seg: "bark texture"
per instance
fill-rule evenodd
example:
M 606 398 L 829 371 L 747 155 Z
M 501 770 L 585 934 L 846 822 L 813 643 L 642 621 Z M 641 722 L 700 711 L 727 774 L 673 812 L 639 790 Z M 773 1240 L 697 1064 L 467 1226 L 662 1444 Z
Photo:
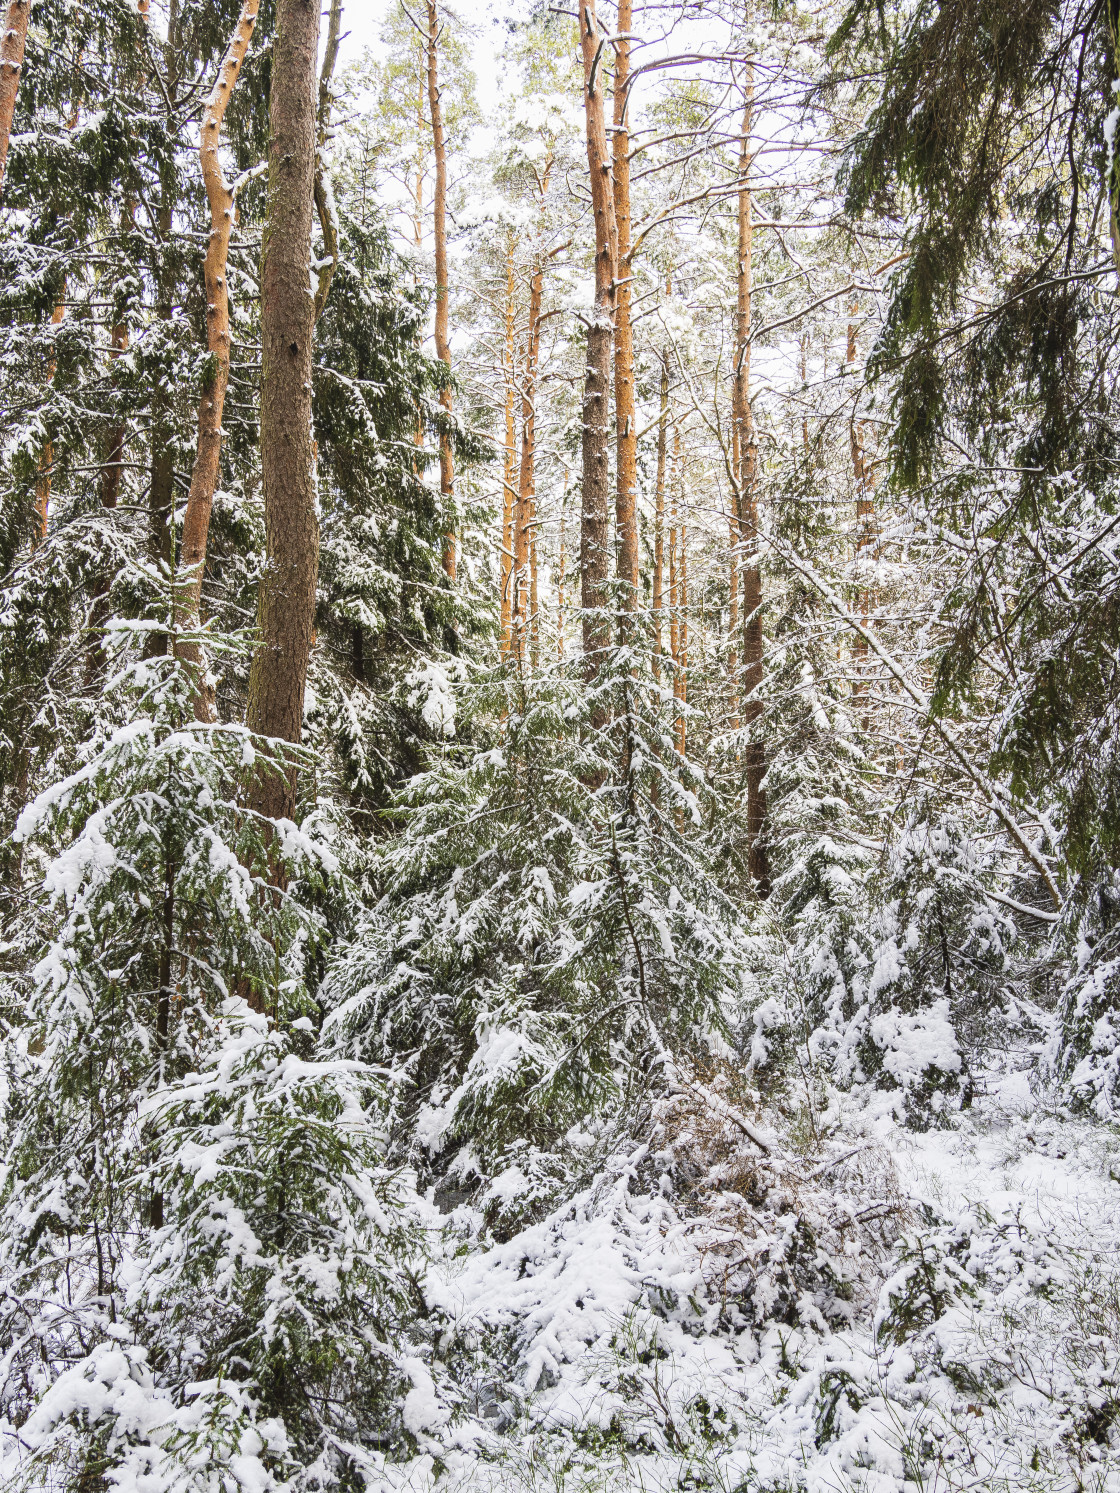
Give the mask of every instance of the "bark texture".
M 19 82 L 22 70 L 27 32 L 30 14 L 30 0 L 11 0 L 6 9 L 3 38 L 0 44 L 0 188 L 3 184 Z
M 330 135 L 331 115 L 334 100 L 332 82 L 341 44 L 342 0 L 331 0 L 323 63 L 319 83 L 318 112 L 318 138 L 314 190 L 314 201 L 324 241 L 324 258 L 319 267 L 315 294 L 314 321 L 318 321 L 326 304 L 339 256 L 339 231 L 337 215 L 329 174 L 324 164 L 323 153 Z
M 658 430 L 655 494 L 654 555 L 652 586 L 652 603 L 654 634 L 653 667 L 655 678 L 660 679 L 660 661 L 663 651 L 664 557 L 665 493 L 669 391 L 669 356 L 667 351 L 663 353 L 660 383 L 660 410 Z
M 262 300 L 261 450 L 266 537 L 266 562 L 260 585 L 259 639 L 250 674 L 247 722 L 253 732 L 295 743 L 301 739 L 306 678 L 313 639 L 319 544 L 311 415 L 313 300 L 309 293 L 310 253 L 316 153 L 316 66 L 320 16 L 319 0 L 279 0 L 271 85 L 268 195 L 261 270 Z M 271 817 L 292 816 L 295 803 L 295 775 L 269 772 L 259 778 L 256 806 Z
M 433 215 L 435 247 L 435 341 L 437 357 L 451 370 L 451 356 L 449 338 L 449 298 L 446 217 L 447 175 L 446 144 L 438 76 L 438 46 L 439 28 L 437 10 L 434 0 L 428 0 L 427 79 L 435 168 Z M 448 527 L 444 541 L 443 568 L 449 579 L 454 580 L 456 573 L 456 537 L 452 520 L 454 492 L 454 465 L 450 434 L 442 433 L 440 439 L 440 486 Z M 452 394 L 449 386 L 440 391 L 440 403 L 450 416 L 452 408 Z
M 613 100 L 613 196 L 618 244 L 617 255 L 618 277 L 615 307 L 614 372 L 616 436 L 616 514 L 617 576 L 621 583 L 620 603 L 624 612 L 636 609 L 639 578 L 639 561 L 637 515 L 637 443 L 633 335 L 631 320 L 631 219 L 629 141 L 627 122 L 630 70 L 630 43 L 628 37 L 632 22 L 631 0 L 619 0 Z
M 607 613 L 609 564 L 609 406 L 616 275 L 618 254 L 610 159 L 607 146 L 604 109 L 605 35 L 599 31 L 594 0 L 580 0 L 579 22 L 584 71 L 584 96 L 587 151 L 595 232 L 595 302 L 587 339 L 587 358 L 582 419 L 582 490 L 580 562 L 585 672 L 591 682 L 599 677 L 603 650 L 610 644 L 610 621 Z
M 507 277 L 503 363 L 505 395 L 504 408 L 503 495 L 501 544 L 501 598 L 500 651 L 503 658 L 509 657 L 512 644 L 512 593 L 516 540 L 516 490 L 514 484 L 516 457 L 515 371 L 516 287 L 514 264 L 515 240 L 511 234 L 507 248 Z
M 759 693 L 763 677 L 762 589 L 758 555 L 758 450 L 750 394 L 750 382 L 753 249 L 750 142 L 754 92 L 753 65 L 748 63 L 740 137 L 738 209 L 738 259 L 736 321 L 737 346 L 733 398 L 733 419 L 738 465 L 735 486 L 739 539 L 742 549 L 743 656 L 741 722 L 749 731 L 764 710 Z M 763 782 L 766 769 L 764 744 L 759 740 L 749 740 L 744 751 L 750 874 L 761 896 L 769 892 L 769 871 L 765 840 L 766 798 Z
M 203 113 L 199 150 L 201 173 L 210 211 L 211 229 L 204 265 L 207 306 L 207 339 L 210 361 L 199 403 L 197 447 L 181 537 L 179 564 L 185 578 L 176 598 L 176 628 L 191 631 L 199 626 L 201 592 L 213 498 L 219 478 L 222 418 L 229 377 L 230 355 L 229 299 L 226 272 L 233 219 L 234 193 L 225 180 L 218 155 L 221 126 L 255 27 L 260 0 L 244 0 L 237 24 Z M 195 709 L 199 719 L 211 718 L 213 707 L 208 690 L 199 677 L 195 690 Z M 176 642 L 176 654 L 200 673 L 201 663 L 197 641 Z

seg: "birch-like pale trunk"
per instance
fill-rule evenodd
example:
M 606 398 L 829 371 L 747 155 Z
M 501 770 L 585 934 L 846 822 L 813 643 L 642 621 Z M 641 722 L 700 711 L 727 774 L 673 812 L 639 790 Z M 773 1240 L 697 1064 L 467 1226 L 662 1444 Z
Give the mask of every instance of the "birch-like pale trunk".
M 210 211 L 211 229 L 203 268 L 207 307 L 207 342 L 210 359 L 199 402 L 197 443 L 180 544 L 180 569 L 185 578 L 176 595 L 176 631 L 196 631 L 199 625 L 202 584 L 213 499 L 219 479 L 222 421 L 230 367 L 230 329 L 227 267 L 234 207 L 234 193 L 224 177 L 218 155 L 222 123 L 255 28 L 260 0 L 244 0 L 236 27 L 203 112 L 199 152 L 202 179 Z M 200 720 L 212 719 L 213 705 L 210 692 L 201 677 L 201 657 L 198 642 L 191 640 L 176 641 L 175 652 L 195 670 L 194 707 Z

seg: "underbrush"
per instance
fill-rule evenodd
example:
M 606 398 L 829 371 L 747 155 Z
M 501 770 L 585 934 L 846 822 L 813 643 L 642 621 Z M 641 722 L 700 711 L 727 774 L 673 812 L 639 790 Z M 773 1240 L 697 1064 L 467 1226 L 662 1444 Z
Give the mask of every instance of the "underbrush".
M 622 1156 L 570 1205 L 502 1244 L 483 1249 L 465 1209 L 455 1216 L 429 1293 L 438 1327 L 433 1374 L 451 1417 L 411 1465 L 385 1470 L 385 1488 L 585 1493 L 695 1488 L 727 1493 L 966 1493 L 1116 1493 L 1120 1488 L 1120 1252 L 1117 1247 L 1115 1162 L 1102 1133 L 1056 1114 L 1043 1123 L 980 1105 L 951 1132 L 916 1138 L 899 1129 L 837 1129 L 797 1153 L 786 1137 L 773 1136 L 768 1154 L 712 1111 L 719 1083 L 661 1106 L 649 1143 Z

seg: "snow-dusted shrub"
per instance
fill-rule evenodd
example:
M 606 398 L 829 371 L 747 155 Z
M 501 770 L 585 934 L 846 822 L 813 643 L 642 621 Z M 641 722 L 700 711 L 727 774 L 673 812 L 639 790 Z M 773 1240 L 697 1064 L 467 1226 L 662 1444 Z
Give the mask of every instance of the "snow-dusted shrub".
M 963 826 L 944 817 L 915 816 L 887 845 L 883 867 L 875 867 L 849 819 L 844 798 L 836 793 L 832 812 L 840 839 L 804 827 L 822 812 L 804 784 L 785 798 L 781 812 L 790 820 L 792 853 L 775 881 L 775 896 L 782 898 L 773 940 L 761 941 L 754 956 L 760 994 L 748 1036 L 751 1067 L 762 1076 L 775 1068 L 816 1076 L 843 1087 L 870 1084 L 898 1095 L 900 1114 L 921 1129 L 971 1100 L 971 1067 L 998 1040 L 1021 972 L 1012 962 L 1018 930 L 1005 908 L 988 894 L 987 885 L 998 869 L 986 863 Z
M 676 758 L 653 713 L 620 713 L 601 740 L 585 716 L 583 685 L 561 674 L 518 688 L 502 684 L 475 697 L 471 731 L 488 739 L 462 762 L 452 747 L 441 765 L 412 781 L 396 806 L 402 832 L 380 850 L 374 871 L 384 894 L 351 943 L 333 962 L 322 990 L 338 1051 L 394 1067 L 399 1074 L 397 1143 L 449 1207 L 469 1195 L 499 1233 L 508 1232 L 590 1177 L 677 1061 L 727 1047 L 720 1030 L 741 996 L 742 934 L 737 913 L 712 880 L 702 849 L 685 831 L 703 787 Z M 618 773 L 620 732 L 630 730 L 629 772 Z M 619 690 L 639 694 L 627 675 Z
M 351 1481 L 364 1445 L 400 1426 L 383 1387 L 399 1375 L 393 1329 L 412 1245 L 397 1186 L 383 1167 L 377 1078 L 356 1064 L 316 1062 L 311 977 L 327 934 L 323 906 L 337 915 L 347 899 L 328 818 L 264 822 L 246 806 L 244 790 L 261 766 L 259 746 L 245 729 L 194 720 L 188 674 L 173 657 L 131 661 L 111 683 L 126 723 L 89 747 L 81 767 L 43 793 L 18 821 L 26 868 L 44 873 L 19 930 L 29 973 L 8 983 L 1 1226 L 0 1405 L 22 1448 L 21 1483 L 36 1488 L 52 1476 L 83 1486 L 209 1488 L 218 1472 L 255 1491 L 300 1474 L 325 1487 Z
M 1111 880 L 1097 886 L 1089 904 L 1077 921 L 1074 942 L 1074 968 L 1062 991 L 1053 1040 L 1047 1056 L 1049 1071 L 1057 1077 L 1076 1108 L 1086 1110 L 1105 1120 L 1115 1120 L 1120 1113 L 1120 873 L 1113 872 Z

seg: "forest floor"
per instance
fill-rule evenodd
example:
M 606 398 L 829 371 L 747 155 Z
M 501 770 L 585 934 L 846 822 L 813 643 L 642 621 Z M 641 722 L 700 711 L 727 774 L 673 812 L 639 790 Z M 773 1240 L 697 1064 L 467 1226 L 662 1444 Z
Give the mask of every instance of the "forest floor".
M 405 1409 L 422 1451 L 410 1464 L 385 1465 L 384 1489 L 580 1490 L 713 1488 L 726 1493 L 844 1493 L 951 1493 L 955 1490 L 1120 1493 L 1120 1132 L 1064 1114 L 1019 1073 L 989 1076 L 974 1104 L 944 1128 L 918 1133 L 900 1126 L 881 1100 L 848 1101 L 830 1116 L 832 1167 L 801 1168 L 798 1187 L 747 1208 L 739 1176 L 738 1213 L 728 1211 L 729 1188 L 694 1188 L 686 1201 L 652 1147 L 643 1145 L 562 1211 L 485 1250 L 472 1243 L 469 1210 L 458 1211 L 428 1292 L 455 1329 L 441 1337 L 435 1383 L 419 1373 Z M 834 1295 L 850 1301 L 850 1321 L 835 1328 L 822 1318 L 820 1282 L 845 1274 L 844 1255 L 852 1266 Z M 876 1237 L 856 1244 L 850 1220 L 864 1214 L 888 1221 Z M 862 1171 L 852 1168 L 841 1144 L 862 1155 Z M 810 1193 L 805 1178 L 822 1178 L 832 1188 Z

